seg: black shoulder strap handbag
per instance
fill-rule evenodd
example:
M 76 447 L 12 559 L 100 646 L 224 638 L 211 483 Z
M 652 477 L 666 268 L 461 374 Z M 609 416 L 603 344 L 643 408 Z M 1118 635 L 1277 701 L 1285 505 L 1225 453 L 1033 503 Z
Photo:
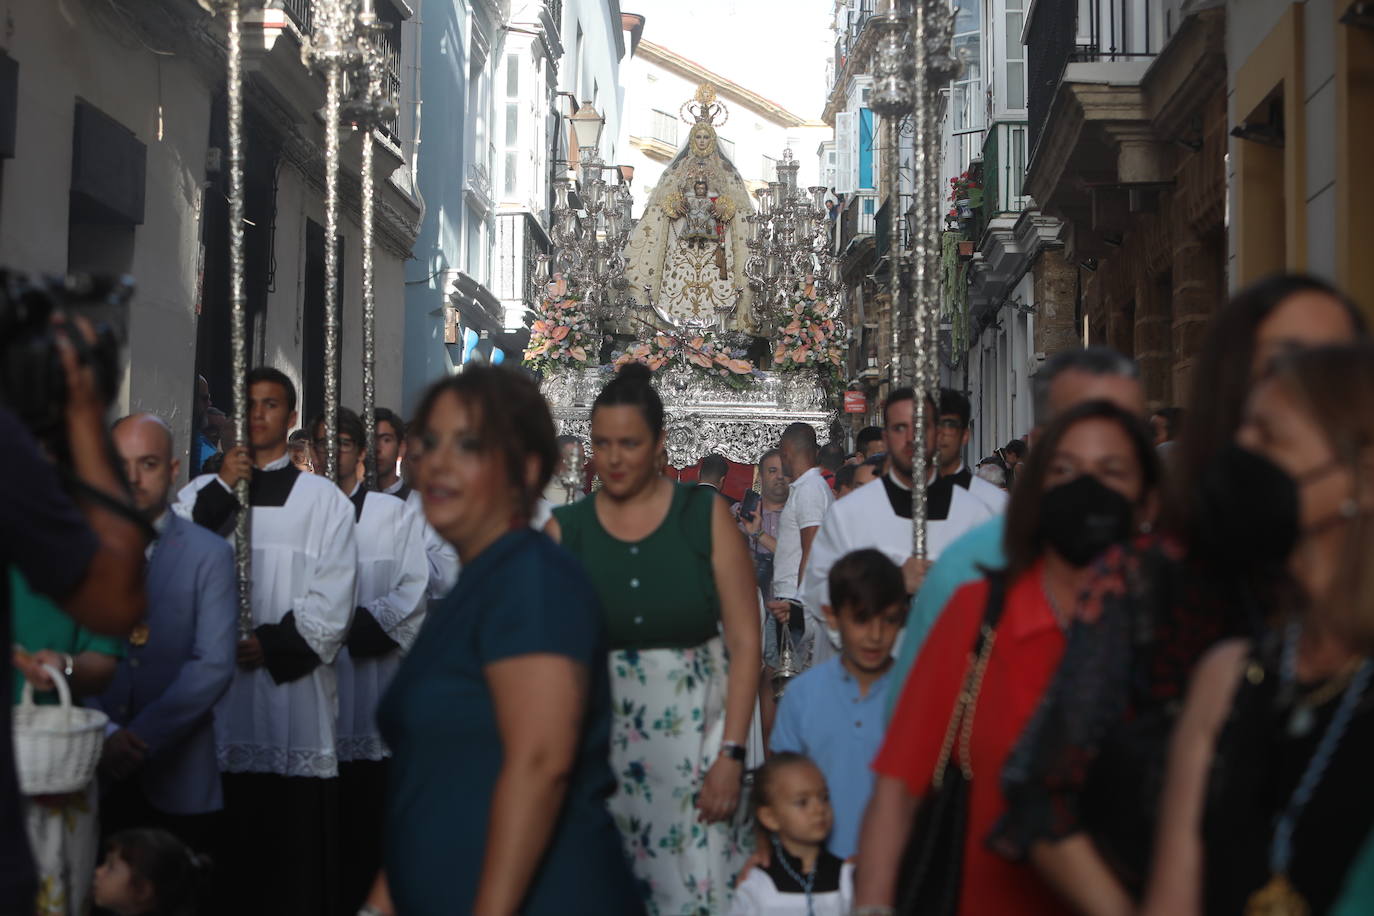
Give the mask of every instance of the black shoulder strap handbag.
M 958 913 L 971 779 L 970 742 L 979 692 L 995 640 L 997 625 L 1004 607 L 1006 577 L 1000 573 L 989 575 L 989 592 L 983 620 L 969 658 L 969 667 L 942 743 L 931 786 L 921 800 L 900 866 L 895 912 L 904 916 L 953 916 Z M 951 759 L 956 735 L 959 741 L 958 763 Z

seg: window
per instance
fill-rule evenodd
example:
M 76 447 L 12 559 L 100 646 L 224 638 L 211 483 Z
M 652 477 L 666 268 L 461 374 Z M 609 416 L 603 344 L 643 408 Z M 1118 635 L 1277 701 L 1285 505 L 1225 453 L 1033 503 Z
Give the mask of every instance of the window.
M 504 126 L 502 139 L 503 143 L 502 168 L 502 197 L 507 200 L 516 200 L 521 184 L 521 122 L 520 73 L 522 61 L 517 54 L 508 54 L 505 61 L 503 113 Z
M 778 160 L 767 155 L 762 155 L 762 180 L 769 182 L 778 181 L 776 168 Z
M 956 7 L 955 30 L 953 48 L 955 57 L 963 66 L 960 77 L 952 84 L 951 105 L 954 132 L 982 130 L 984 105 L 982 87 L 980 0 L 959 0 Z
M 1006 50 L 1006 85 L 1005 108 L 1011 110 L 1022 109 L 1026 106 L 1025 83 L 1025 46 L 1021 44 L 1021 36 L 1024 23 L 1023 0 L 1006 0 L 1005 46 Z
M 1023 125 L 1010 128 L 1011 149 L 1010 154 L 1010 172 L 1008 188 L 1011 199 L 1012 209 L 1019 210 L 1024 207 L 1024 194 L 1023 185 L 1026 168 L 1026 129 Z
M 678 145 L 678 120 L 674 115 L 658 110 L 651 110 L 650 136 L 654 139 L 674 147 Z

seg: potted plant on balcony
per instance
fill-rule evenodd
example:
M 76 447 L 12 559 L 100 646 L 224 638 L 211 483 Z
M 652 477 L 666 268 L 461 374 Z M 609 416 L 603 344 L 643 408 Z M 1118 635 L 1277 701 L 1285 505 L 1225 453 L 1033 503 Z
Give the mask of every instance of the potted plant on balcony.
M 983 190 L 979 179 L 966 170 L 958 176 L 950 179 L 951 189 L 949 199 L 955 209 L 951 211 L 960 220 L 968 220 L 973 218 L 973 210 L 982 205 Z

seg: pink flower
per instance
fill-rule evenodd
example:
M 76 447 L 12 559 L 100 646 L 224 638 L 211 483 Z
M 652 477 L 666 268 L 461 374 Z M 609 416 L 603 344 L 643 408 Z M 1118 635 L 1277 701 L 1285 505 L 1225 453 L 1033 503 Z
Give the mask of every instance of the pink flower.
M 785 342 L 779 342 L 776 346 L 773 352 L 773 360 L 780 362 L 784 359 L 786 346 Z
M 577 361 L 582 362 L 586 362 L 587 358 L 587 354 L 585 350 L 582 346 L 573 346 L 568 352 L 571 357 Z
M 666 335 L 660 334 L 655 337 L 655 343 L 662 349 L 670 349 L 672 345 L 672 342 Z
M 737 375 L 746 375 L 751 374 L 753 370 L 753 366 L 748 360 L 740 359 L 732 359 L 728 361 L 728 368 Z
M 712 366 L 712 360 L 709 355 L 693 350 L 686 353 L 686 358 L 692 363 L 702 368 L 710 369 Z
M 666 363 L 666 358 L 662 356 L 656 356 L 648 359 L 647 364 L 652 371 L 659 371 Z
M 567 337 L 570 331 L 570 329 L 566 326 L 557 326 L 552 329 L 549 336 L 551 336 L 553 340 L 560 341 Z

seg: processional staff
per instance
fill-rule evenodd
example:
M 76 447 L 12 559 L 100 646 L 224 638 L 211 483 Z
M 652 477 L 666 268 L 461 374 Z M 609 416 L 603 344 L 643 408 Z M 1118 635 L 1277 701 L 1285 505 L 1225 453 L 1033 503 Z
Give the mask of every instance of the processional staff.
M 893 329 L 906 319 L 911 329 L 910 372 L 905 371 L 905 360 L 899 346 L 894 347 L 893 379 L 911 378 L 917 393 L 913 401 L 913 434 L 919 437 L 913 463 L 912 512 L 912 555 L 923 560 L 927 555 L 926 521 L 928 512 L 925 484 L 930 471 L 923 439 L 929 417 L 926 396 L 938 390 L 936 304 L 939 294 L 936 255 L 940 248 L 939 225 L 936 215 L 939 204 L 939 141 L 938 92 L 956 73 L 959 65 L 952 56 L 953 12 L 946 0 L 884 0 L 884 8 L 874 24 L 878 29 L 871 106 L 884 119 L 883 176 L 889 211 L 889 244 L 896 255 L 890 259 Z M 909 251 L 901 246 L 896 229 L 901 196 L 898 123 L 908 115 L 912 118 L 914 137 L 912 161 L 913 200 Z M 912 276 L 910 296 L 903 276 L 909 267 Z M 900 343 L 900 335 L 894 332 L 894 342 Z
M 244 287 L 244 247 L 243 102 L 241 0 L 225 0 L 228 34 L 226 87 L 228 127 L 228 214 L 232 398 L 231 409 L 235 443 L 248 446 L 248 420 L 246 306 Z M 249 481 L 245 478 L 236 482 L 235 491 L 241 509 L 235 516 L 235 553 L 240 635 L 245 638 L 252 633 L 250 511 Z
M 304 55 L 313 67 L 322 72 L 326 85 L 325 134 L 325 223 L 324 390 L 325 473 L 332 480 L 337 480 L 337 420 L 340 398 L 339 388 L 340 304 L 337 297 L 339 201 L 338 187 L 343 78 L 346 68 L 363 71 L 362 96 L 349 105 L 350 122 L 363 128 L 361 189 L 363 410 L 367 441 L 367 486 L 376 488 L 375 421 L 375 307 L 373 259 L 373 128 L 396 115 L 381 86 L 386 61 L 379 38 L 388 26 L 378 20 L 371 1 L 313 0 L 311 7 L 313 27 Z M 221 0 L 227 23 L 227 103 L 229 150 L 229 231 L 232 418 L 236 443 L 248 443 L 247 339 L 244 282 L 244 227 L 242 23 L 244 0 Z M 235 524 L 236 577 L 239 589 L 240 634 L 246 637 L 252 632 L 250 511 L 239 511 Z M 242 479 L 236 486 L 236 497 L 243 508 L 249 506 L 249 482 Z

